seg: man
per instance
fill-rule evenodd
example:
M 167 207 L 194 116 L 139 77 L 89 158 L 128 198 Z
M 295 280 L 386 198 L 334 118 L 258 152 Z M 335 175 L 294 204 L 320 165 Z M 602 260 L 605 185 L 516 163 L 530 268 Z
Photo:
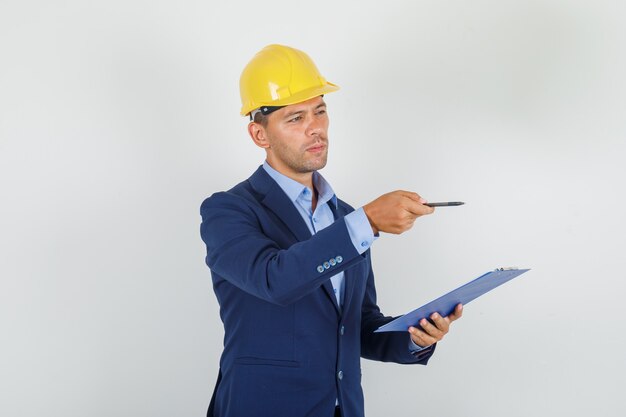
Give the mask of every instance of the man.
M 390 192 L 356 210 L 337 198 L 329 184 L 317 171 L 326 166 L 328 147 L 328 116 L 323 96 L 339 89 L 322 77 L 312 60 L 303 51 L 280 45 L 270 45 L 259 52 L 244 69 L 240 82 L 243 115 L 250 115 L 248 133 L 255 144 L 266 151 L 266 161 L 252 176 L 228 191 L 214 194 L 203 202 L 201 234 L 207 248 L 206 261 L 210 269 L 225 331 L 224 346 L 218 379 L 208 412 L 209 416 L 249 417 L 260 416 L 282 417 L 327 416 L 358 417 L 364 415 L 360 365 L 360 357 L 406 364 L 426 364 L 451 323 L 462 315 L 460 304 L 449 317 L 432 316 L 407 332 L 373 333 L 377 328 L 393 319 L 382 315 L 376 303 L 376 293 L 370 258 L 370 246 L 380 232 L 399 234 L 411 228 L 416 218 L 434 212 L 418 194 L 405 191 Z

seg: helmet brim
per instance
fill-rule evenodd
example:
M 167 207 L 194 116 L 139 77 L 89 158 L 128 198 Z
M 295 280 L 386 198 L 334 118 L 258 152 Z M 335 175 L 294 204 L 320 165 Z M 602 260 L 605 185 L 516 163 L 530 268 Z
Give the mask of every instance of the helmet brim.
M 340 87 L 327 81 L 325 85 L 317 86 L 296 93 L 287 98 L 266 102 L 259 103 L 258 107 L 250 108 L 242 107 L 240 114 L 243 116 L 248 116 L 252 110 L 265 106 L 286 106 L 303 102 L 312 98 L 334 92 L 340 89 Z

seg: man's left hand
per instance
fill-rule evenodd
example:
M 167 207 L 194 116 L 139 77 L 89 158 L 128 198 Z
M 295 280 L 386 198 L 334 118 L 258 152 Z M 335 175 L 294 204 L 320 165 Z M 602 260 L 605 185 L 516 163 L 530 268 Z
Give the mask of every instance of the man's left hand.
M 430 321 L 424 318 L 419 323 L 422 329 L 411 326 L 408 330 L 414 343 L 421 347 L 427 347 L 432 345 L 443 339 L 443 338 L 448 332 L 451 323 L 462 316 L 462 305 L 458 304 L 453 312 L 449 315 L 445 317 L 441 317 L 438 313 L 433 313 L 430 317 Z

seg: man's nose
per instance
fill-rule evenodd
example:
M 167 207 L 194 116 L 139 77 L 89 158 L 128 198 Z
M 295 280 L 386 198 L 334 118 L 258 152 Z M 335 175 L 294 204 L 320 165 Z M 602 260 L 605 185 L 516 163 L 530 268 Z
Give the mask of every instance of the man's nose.
M 320 135 L 323 131 L 323 125 L 322 120 L 314 116 L 312 116 L 309 120 L 309 122 L 307 126 L 306 131 L 307 136 Z

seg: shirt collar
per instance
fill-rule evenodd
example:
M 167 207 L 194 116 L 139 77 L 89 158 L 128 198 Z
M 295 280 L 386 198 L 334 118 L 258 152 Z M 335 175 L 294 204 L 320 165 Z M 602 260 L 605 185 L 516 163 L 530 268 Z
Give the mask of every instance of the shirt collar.
M 286 194 L 291 201 L 295 204 L 298 199 L 304 197 L 310 199 L 310 193 L 313 192 L 309 188 L 277 171 L 269 165 L 267 161 L 264 161 L 263 167 L 268 174 L 276 181 L 279 186 Z M 320 205 L 330 201 L 332 202 L 335 208 L 337 208 L 338 204 L 336 196 L 332 188 L 319 172 L 315 171 L 313 173 L 313 180 L 314 186 L 318 193 L 318 204 Z

